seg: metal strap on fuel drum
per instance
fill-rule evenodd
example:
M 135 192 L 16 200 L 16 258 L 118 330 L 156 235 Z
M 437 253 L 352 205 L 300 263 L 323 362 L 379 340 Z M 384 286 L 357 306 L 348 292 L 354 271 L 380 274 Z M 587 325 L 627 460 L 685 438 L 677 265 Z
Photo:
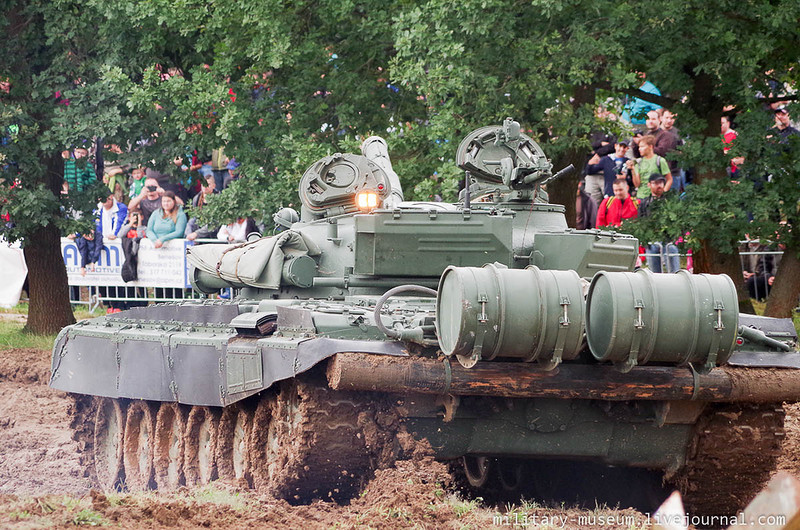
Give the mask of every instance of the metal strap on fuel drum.
M 446 395 L 450 393 L 452 381 L 452 368 L 448 357 L 444 357 L 443 361 L 445 374 L 445 385 L 442 394 Z
M 692 374 L 693 382 L 692 394 L 690 400 L 696 400 L 700 389 L 700 383 L 699 379 L 700 375 L 693 365 L 689 363 L 689 368 Z
M 683 274 L 690 287 L 690 299 L 694 307 L 694 324 L 692 327 L 692 341 L 684 356 L 679 361 L 678 366 L 683 366 L 687 364 L 692 356 L 696 351 L 699 338 L 699 324 L 701 320 L 701 315 L 700 298 L 698 295 L 698 290 L 695 284 L 693 276 L 705 279 L 705 275 L 693 275 L 687 271 L 681 270 L 676 274 Z
M 559 324 L 556 335 L 556 345 L 551 359 L 547 366 L 548 369 L 552 369 L 561 363 L 563 354 L 564 346 L 571 322 L 569 318 L 568 311 L 571 304 L 569 296 L 562 294 L 561 284 L 556 281 L 556 287 L 560 305 L 562 309 L 559 319 Z
M 546 302 L 546 294 L 543 287 L 544 283 L 541 277 L 542 272 L 537 268 L 530 268 L 534 273 L 535 281 L 534 283 L 538 291 L 539 305 L 539 314 L 540 332 L 534 353 L 523 360 L 529 362 L 538 359 L 544 347 L 548 332 L 548 305 Z
M 480 360 L 483 348 L 483 344 L 488 330 L 487 321 L 488 323 L 488 317 L 486 313 L 486 305 L 489 299 L 487 294 L 481 290 L 479 290 L 478 297 L 478 303 L 480 307 L 480 311 L 477 316 L 477 325 L 475 342 L 471 358 L 472 361 L 476 362 Z
M 637 282 L 631 280 L 636 277 L 626 275 L 633 295 L 634 301 L 633 307 L 635 312 L 635 317 L 633 323 L 633 328 L 631 344 L 631 349 L 627 360 L 617 364 L 618 368 L 625 374 L 638 364 L 638 359 L 642 336 L 645 325 L 643 318 L 643 311 L 645 307 L 643 294 L 639 288 Z
M 713 303 L 713 308 L 715 313 L 716 321 L 712 324 L 713 330 L 711 341 L 709 354 L 704 365 L 701 369 L 701 373 L 708 373 L 715 367 L 723 331 L 725 327 L 722 320 L 723 311 L 725 310 L 724 303 L 714 286 L 713 282 L 709 280 L 709 285 L 712 291 Z

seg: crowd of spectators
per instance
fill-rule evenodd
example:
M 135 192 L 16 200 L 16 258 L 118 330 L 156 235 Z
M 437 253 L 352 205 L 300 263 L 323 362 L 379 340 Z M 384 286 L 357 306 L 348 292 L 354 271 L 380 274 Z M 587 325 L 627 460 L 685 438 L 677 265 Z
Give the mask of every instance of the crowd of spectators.
M 139 242 L 144 239 L 151 241 L 155 249 L 162 248 L 169 240 L 185 238 L 192 241 L 213 240 L 228 242 L 244 242 L 250 234 L 260 232 L 253 219 L 245 218 L 224 226 L 201 225 L 196 216 L 208 202 L 210 196 L 223 190 L 239 177 L 239 164 L 225 156 L 223 149 L 217 149 L 202 159 L 195 153 L 185 159 L 179 158 L 174 161 L 175 166 L 180 168 L 184 176 L 176 180 L 152 167 L 115 164 L 103 165 L 104 156 L 98 156 L 98 148 L 107 153 L 121 154 L 119 147 L 113 145 L 105 147 L 79 148 L 63 151 L 64 168 L 62 194 L 68 196 L 72 191 L 84 192 L 101 176 L 105 187 L 95 210 L 94 228 L 84 233 L 65 234 L 76 242 L 81 260 L 80 273 L 84 275 L 94 270 L 100 258 L 104 240 L 109 241 L 120 238 L 127 261 L 138 251 Z M 126 271 L 123 266 L 123 280 L 135 279 L 135 269 Z M 121 310 L 113 302 L 110 311 Z
M 670 110 L 640 99 L 632 99 L 619 117 L 599 107 L 596 114 L 600 121 L 615 122 L 615 129 L 632 131 L 628 134 L 618 137 L 603 131 L 595 131 L 590 135 L 591 149 L 576 198 L 576 225 L 577 229 L 600 228 L 617 229 L 627 220 L 646 217 L 652 213 L 655 202 L 671 195 L 681 195 L 691 183 L 691 169 L 680 166 L 678 154 L 684 141 L 676 124 L 677 116 Z M 650 270 L 657 272 L 674 272 L 680 269 L 680 252 L 676 243 L 668 241 L 646 242 L 640 250 Z M 774 126 L 764 137 L 780 143 L 788 143 L 789 136 L 800 134 L 793 125 L 788 110 L 778 101 L 766 109 L 774 115 Z M 774 260 L 760 266 L 757 272 L 754 262 L 749 269 L 743 260 L 744 277 L 752 291 L 764 296 L 772 282 L 768 273 Z M 721 120 L 720 132 L 722 152 L 728 155 L 737 137 L 733 125 L 734 113 L 726 113 Z M 745 157 L 731 155 L 726 170 L 732 182 L 739 182 Z M 655 86 L 642 76 L 641 91 L 660 94 Z M 756 175 L 750 179 L 757 190 L 763 183 L 764 176 Z

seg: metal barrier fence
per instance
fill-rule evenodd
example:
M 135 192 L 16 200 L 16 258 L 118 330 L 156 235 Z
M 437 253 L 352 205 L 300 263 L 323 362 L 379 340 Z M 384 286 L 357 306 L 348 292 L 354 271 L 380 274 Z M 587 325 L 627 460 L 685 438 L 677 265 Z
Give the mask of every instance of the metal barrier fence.
M 93 311 L 102 304 L 108 307 L 121 309 L 131 307 L 147 305 L 152 302 L 173 302 L 177 300 L 194 299 L 198 300 L 221 297 L 230 298 L 231 294 L 222 292 L 209 295 L 195 291 L 193 288 L 149 287 L 94 286 L 70 286 L 70 303 L 77 305 L 87 305 L 89 310 Z
M 143 245 L 139 255 L 139 281 L 125 283 L 121 277 L 121 267 L 124 262 L 118 247 L 119 241 L 105 245 L 95 269 L 84 273 L 71 241 L 62 240 L 62 251 L 67 268 L 71 303 L 85 305 L 93 312 L 101 303 L 111 309 L 124 309 L 130 307 L 143 306 L 153 302 L 165 302 L 190 299 L 229 298 L 237 294 L 230 289 L 224 289 L 220 292 L 209 295 L 194 290 L 188 280 L 188 271 L 183 253 L 186 246 L 194 244 L 228 244 L 215 239 L 199 239 L 192 243 L 185 240 L 173 240 L 168 243 L 174 247 L 167 254 Z M 148 253 L 149 258 L 142 260 L 143 253 Z M 150 269 L 143 269 L 143 261 L 150 262 L 144 265 Z M 176 260 L 176 253 L 181 258 Z
M 777 270 L 777 265 L 784 251 L 766 249 L 774 242 L 768 241 L 763 243 L 759 240 L 743 240 L 739 242 L 741 248 L 749 248 L 745 251 L 740 249 L 739 253 L 742 271 L 746 284 L 752 298 L 759 300 L 765 299 L 771 288 L 771 278 Z M 668 268 L 663 266 L 671 259 L 676 260 L 680 263 L 680 267 L 692 271 L 691 263 L 692 253 L 680 252 L 676 245 L 662 245 L 659 252 L 645 252 L 639 254 L 643 267 L 650 267 L 654 262 L 659 263 L 664 270 Z M 652 251 L 652 244 L 645 247 Z

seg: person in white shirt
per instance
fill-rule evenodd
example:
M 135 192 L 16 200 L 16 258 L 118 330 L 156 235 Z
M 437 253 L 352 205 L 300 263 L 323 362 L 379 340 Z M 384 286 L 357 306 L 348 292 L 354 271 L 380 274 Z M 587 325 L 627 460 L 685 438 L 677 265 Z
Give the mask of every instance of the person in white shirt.
M 258 231 L 252 218 L 240 218 L 233 222 L 221 227 L 217 234 L 217 239 L 218 239 L 232 243 L 242 243 L 247 241 L 247 235 Z

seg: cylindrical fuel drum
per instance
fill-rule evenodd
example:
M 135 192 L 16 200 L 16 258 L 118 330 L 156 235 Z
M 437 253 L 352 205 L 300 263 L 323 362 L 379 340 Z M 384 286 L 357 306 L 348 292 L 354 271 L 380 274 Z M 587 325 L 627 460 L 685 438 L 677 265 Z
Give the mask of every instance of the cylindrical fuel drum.
M 589 288 L 586 305 L 586 334 L 589 347 L 595 358 L 602 361 L 611 361 L 624 371 L 649 362 L 662 362 L 679 365 L 690 363 L 705 371 L 726 362 L 732 352 L 738 329 L 738 302 L 734 282 L 726 275 L 692 274 L 684 270 L 674 274 L 657 274 L 643 269 L 636 272 L 600 272 L 595 275 Z
M 510 269 L 488 264 L 481 268 L 448 266 L 440 279 L 437 300 L 436 327 L 441 349 L 447 355 L 456 355 L 464 366 L 470 367 L 479 359 L 491 360 L 496 357 L 519 358 L 527 362 L 539 361 L 547 368 L 553 368 L 563 359 L 573 359 L 579 352 L 583 338 L 584 299 L 580 277 L 575 271 L 541 270 L 534 266 L 523 269 Z

